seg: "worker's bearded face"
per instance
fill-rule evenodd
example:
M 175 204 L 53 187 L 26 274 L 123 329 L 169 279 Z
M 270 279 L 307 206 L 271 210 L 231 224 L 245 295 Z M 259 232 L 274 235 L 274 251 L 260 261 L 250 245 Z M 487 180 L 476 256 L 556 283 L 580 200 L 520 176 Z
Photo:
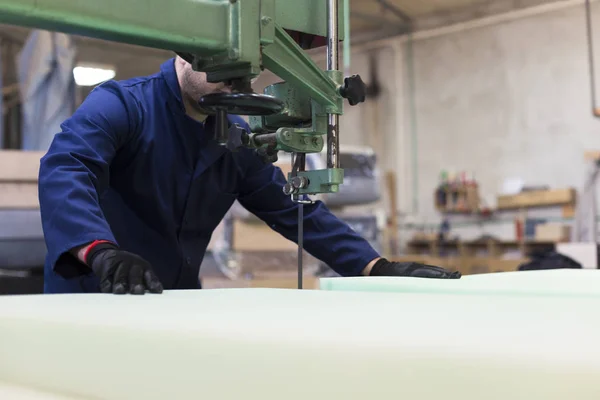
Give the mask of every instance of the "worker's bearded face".
M 198 100 L 203 96 L 210 93 L 219 92 L 230 92 L 230 88 L 221 82 L 217 83 L 213 83 L 207 82 L 206 73 L 202 72 L 194 71 L 189 63 L 177 56 L 176 63 L 176 68 L 182 94 L 187 98 L 189 104 L 194 107 L 198 107 L 198 111 L 201 111 L 198 105 Z

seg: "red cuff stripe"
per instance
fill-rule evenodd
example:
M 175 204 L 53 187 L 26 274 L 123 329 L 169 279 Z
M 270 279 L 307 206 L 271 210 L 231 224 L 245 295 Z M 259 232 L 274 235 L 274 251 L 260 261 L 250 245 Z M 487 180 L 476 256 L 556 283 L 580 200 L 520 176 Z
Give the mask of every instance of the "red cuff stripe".
M 87 264 L 87 259 L 89 254 L 93 248 L 100 244 L 107 243 L 111 243 L 110 241 L 104 240 L 95 240 L 89 245 L 84 254 L 83 258 L 86 264 Z

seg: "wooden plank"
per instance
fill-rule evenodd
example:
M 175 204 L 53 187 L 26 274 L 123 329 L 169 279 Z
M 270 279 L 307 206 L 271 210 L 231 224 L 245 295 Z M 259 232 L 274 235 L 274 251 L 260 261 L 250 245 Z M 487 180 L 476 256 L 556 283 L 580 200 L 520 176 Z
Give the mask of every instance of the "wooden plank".
M 389 212 L 388 237 L 384 246 L 387 250 L 386 253 L 390 255 L 396 255 L 399 251 L 398 247 L 399 243 L 399 225 L 397 216 L 398 212 L 396 180 L 396 176 L 395 172 L 390 170 L 386 172 L 386 186 L 389 199 Z
M 510 259 L 504 259 L 497 257 L 428 257 L 420 255 L 407 255 L 405 256 L 392 258 L 395 262 L 414 262 L 437 266 L 453 271 L 458 271 L 465 275 L 497 272 L 516 271 L 520 265 L 528 261 L 528 258 Z
M 506 195 L 498 196 L 497 201 L 497 209 L 513 209 L 533 207 L 555 206 L 573 204 L 576 199 L 576 191 L 572 188 L 562 189 L 525 192 L 515 195 Z
M 584 159 L 587 161 L 595 161 L 600 160 L 600 150 L 592 150 L 588 151 L 585 151 L 584 154 Z
M 235 220 L 233 230 L 233 248 L 237 251 L 293 251 L 297 250 L 297 245 L 273 230 L 267 225 L 261 221 L 259 222 L 247 222 Z
M 562 217 L 565 218 L 574 218 L 576 213 L 576 208 L 575 204 L 569 204 L 562 207 Z
M 241 279 L 231 280 L 223 278 L 202 278 L 202 285 L 204 289 L 215 289 L 238 288 L 265 288 L 288 289 L 297 289 L 297 279 L 293 278 L 275 278 L 253 279 Z M 319 290 L 319 279 L 311 276 L 305 276 L 303 279 L 303 289 L 308 290 Z
M 38 178 L 40 164 L 40 160 L 45 153 L 36 151 L 1 150 L 0 153 L 0 182 L 37 182 Z
M 0 209 L 39 209 L 38 188 L 37 183 L 4 183 L 0 182 Z

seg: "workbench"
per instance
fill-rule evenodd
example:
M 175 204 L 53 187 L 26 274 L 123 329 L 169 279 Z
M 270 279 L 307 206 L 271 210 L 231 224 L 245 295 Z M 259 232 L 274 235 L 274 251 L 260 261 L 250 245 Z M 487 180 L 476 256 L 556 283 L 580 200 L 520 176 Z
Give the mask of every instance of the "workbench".
M 162 295 L 131 296 L 89 295 L 5 296 L 0 301 L 0 398 L 27 399 L 206 399 L 420 399 L 501 400 L 523 398 L 530 400 L 600 399 L 600 314 L 600 274 L 596 271 L 565 270 L 477 275 L 465 280 L 438 281 L 415 278 L 393 278 L 387 283 L 404 289 L 385 292 L 372 286 L 377 280 L 363 279 L 364 286 L 341 290 L 230 289 L 191 291 L 168 291 Z M 485 290 L 464 291 L 465 286 L 476 287 L 478 278 Z M 583 292 L 576 287 L 586 282 Z M 513 286 L 519 291 L 502 290 Z

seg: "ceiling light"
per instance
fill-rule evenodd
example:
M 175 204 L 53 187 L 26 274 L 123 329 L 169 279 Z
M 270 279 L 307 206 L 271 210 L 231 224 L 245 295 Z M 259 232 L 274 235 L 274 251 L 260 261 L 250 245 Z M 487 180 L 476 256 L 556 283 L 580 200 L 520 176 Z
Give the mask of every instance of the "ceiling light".
M 81 65 L 73 68 L 73 73 L 76 84 L 80 86 L 93 86 L 114 78 L 116 74 L 114 69 L 102 67 L 90 66 L 85 66 Z

